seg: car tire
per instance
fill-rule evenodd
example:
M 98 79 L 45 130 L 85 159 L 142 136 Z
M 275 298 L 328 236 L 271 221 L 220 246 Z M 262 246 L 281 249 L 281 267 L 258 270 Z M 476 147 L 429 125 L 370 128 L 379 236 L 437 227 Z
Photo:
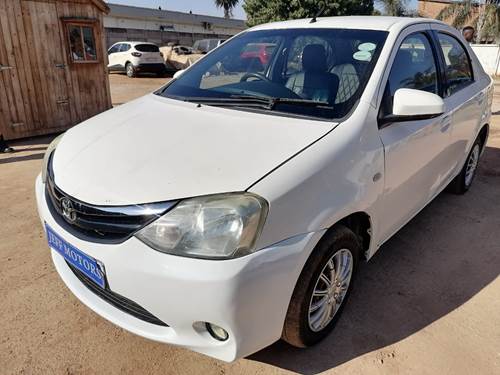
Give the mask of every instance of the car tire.
M 338 225 L 333 228 L 318 244 L 306 263 L 295 287 L 288 309 L 282 335 L 283 340 L 295 347 L 307 347 L 315 344 L 327 336 L 335 326 L 340 316 L 349 296 L 357 269 L 362 248 L 359 240 L 353 231 L 342 225 Z M 349 273 L 348 278 L 342 278 L 343 283 L 331 283 L 332 277 L 335 281 L 338 275 L 331 273 L 333 259 L 333 269 L 340 268 Z M 324 277 L 329 278 L 331 286 L 325 289 L 326 285 Z M 346 268 L 341 268 L 342 262 L 349 260 L 350 266 L 345 262 Z M 339 276 L 344 276 L 341 271 Z M 347 285 L 343 284 L 347 279 Z
M 454 178 L 448 187 L 448 190 L 453 193 L 459 195 L 464 194 L 468 191 L 471 186 L 477 171 L 477 169 L 482 148 L 482 143 L 480 139 L 481 138 L 477 138 L 472 147 L 460 173 Z
M 133 63 L 127 63 L 125 68 L 127 76 L 130 78 L 132 78 L 136 77 L 136 73 L 134 68 L 132 64 Z

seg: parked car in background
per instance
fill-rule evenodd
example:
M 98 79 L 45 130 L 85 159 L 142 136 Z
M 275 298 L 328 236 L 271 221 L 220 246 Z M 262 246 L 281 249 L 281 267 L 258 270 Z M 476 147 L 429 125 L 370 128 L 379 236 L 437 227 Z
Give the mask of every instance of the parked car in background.
M 173 50 L 176 54 L 181 55 L 189 55 L 193 54 L 193 47 L 178 45 L 173 47 Z
M 273 56 L 274 49 L 276 48 L 276 44 L 272 43 L 252 43 L 247 45 L 241 53 L 240 57 L 243 62 L 243 66 L 248 66 L 254 64 L 259 71 L 263 66 L 267 66 L 271 57 Z
M 155 73 L 159 75 L 162 75 L 166 73 L 166 68 L 163 56 L 156 44 L 143 42 L 128 42 L 118 42 L 111 46 L 108 51 L 108 69 L 110 72 L 114 71 L 125 72 L 130 79 L 140 73 Z
M 197 53 L 207 53 L 221 45 L 221 44 L 225 42 L 225 40 L 219 39 L 202 39 L 204 40 L 199 40 L 195 42 L 193 46 L 193 50 Z
M 448 25 L 431 19 L 366 16 L 308 19 L 262 25 L 246 30 L 194 64 L 156 92 L 92 118 L 56 139 L 48 149 L 35 186 L 38 208 L 57 271 L 70 290 L 92 310 L 125 329 L 156 341 L 178 345 L 227 361 L 249 355 L 281 338 L 300 348 L 318 343 L 334 328 L 350 294 L 360 262 L 370 259 L 378 249 L 445 188 L 462 195 L 471 187 L 488 134 L 493 94 L 493 83 L 460 33 Z M 258 70 L 242 70 L 245 53 L 256 48 L 258 60 L 263 46 L 274 45 Z M 348 346 L 350 338 L 336 337 Z

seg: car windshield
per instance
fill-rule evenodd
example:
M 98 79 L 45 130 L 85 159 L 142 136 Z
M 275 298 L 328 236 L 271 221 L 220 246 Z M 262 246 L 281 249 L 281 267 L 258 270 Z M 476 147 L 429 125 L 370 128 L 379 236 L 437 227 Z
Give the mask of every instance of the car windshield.
M 270 111 L 277 113 L 331 119 L 345 117 L 356 104 L 364 89 L 388 34 L 382 31 L 343 29 L 284 29 L 247 32 L 230 40 L 198 62 L 185 73 L 156 93 L 171 98 L 214 106 Z

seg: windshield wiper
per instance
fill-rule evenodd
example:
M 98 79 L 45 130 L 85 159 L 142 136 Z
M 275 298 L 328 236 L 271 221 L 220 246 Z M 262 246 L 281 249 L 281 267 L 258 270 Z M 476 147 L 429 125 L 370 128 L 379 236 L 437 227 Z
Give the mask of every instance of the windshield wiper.
M 263 108 L 269 110 L 273 110 L 277 105 L 281 104 L 303 106 L 310 106 L 323 109 L 333 110 L 333 108 L 328 102 L 297 98 L 291 98 L 269 97 L 253 95 L 232 95 L 229 97 L 217 97 L 211 98 L 209 97 L 187 98 L 186 101 L 202 104 L 220 106 L 246 106 Z

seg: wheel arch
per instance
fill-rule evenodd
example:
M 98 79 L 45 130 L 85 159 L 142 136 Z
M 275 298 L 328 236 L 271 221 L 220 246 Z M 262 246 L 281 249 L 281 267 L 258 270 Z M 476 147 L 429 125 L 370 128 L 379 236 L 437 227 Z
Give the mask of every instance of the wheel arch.
M 487 140 L 489 135 L 489 124 L 487 123 L 483 125 L 482 126 L 478 134 L 478 138 L 481 139 L 481 145 L 482 151 L 484 151 L 486 147 Z
M 373 225 L 371 216 L 367 213 L 363 211 L 358 211 L 350 214 L 344 217 L 332 224 L 324 234 L 322 238 L 329 235 L 338 225 L 342 225 L 353 231 L 358 238 L 362 247 L 365 260 L 369 258 L 368 254 L 373 240 L 373 229 L 372 231 Z

